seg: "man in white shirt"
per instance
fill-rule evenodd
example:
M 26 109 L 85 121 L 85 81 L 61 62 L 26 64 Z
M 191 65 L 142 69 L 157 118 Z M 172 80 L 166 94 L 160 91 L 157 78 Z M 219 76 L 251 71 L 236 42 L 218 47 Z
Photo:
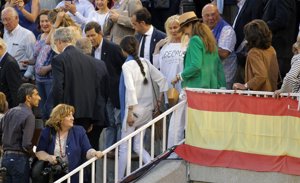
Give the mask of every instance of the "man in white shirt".
M 236 59 L 236 55 L 234 51 L 235 46 L 236 42 L 236 35 L 233 29 L 226 21 L 222 19 L 220 15 L 217 7 L 213 4 L 207 4 L 207 5 L 203 7 L 202 14 L 203 21 L 212 31 L 217 41 L 218 47 L 218 52 L 223 64 L 226 81 L 226 88 L 228 89 L 232 89 L 233 84 L 237 66 Z
M 19 19 L 18 14 L 15 9 L 11 7 L 7 7 L 2 11 L 1 15 L 2 22 L 4 26 L 4 34 L 3 38 L 4 40 L 7 44 L 7 52 L 14 57 L 17 61 L 19 65 L 22 76 L 26 78 L 34 79 L 34 73 L 33 66 L 27 66 L 23 64 L 34 58 L 33 57 L 34 45 L 36 41 L 34 34 L 29 30 L 19 25 Z
M 135 30 L 138 34 L 137 36 L 136 36 L 140 43 L 139 50 L 139 56 L 144 58 L 148 60 L 152 63 L 154 50 L 157 42 L 158 42 L 166 37 L 166 34 L 160 31 L 151 25 L 151 15 L 147 9 L 143 8 L 136 11 L 131 18 L 131 22 Z
M 95 11 L 95 9 L 91 2 L 87 0 L 63 0 L 65 1 L 61 1 L 56 7 L 57 8 L 64 8 L 67 12 L 68 10 L 68 14 L 77 24 L 82 25 L 83 23 L 80 18 L 77 17 L 79 13 L 80 14 L 87 18 L 89 14 L 90 13 L 94 11 Z

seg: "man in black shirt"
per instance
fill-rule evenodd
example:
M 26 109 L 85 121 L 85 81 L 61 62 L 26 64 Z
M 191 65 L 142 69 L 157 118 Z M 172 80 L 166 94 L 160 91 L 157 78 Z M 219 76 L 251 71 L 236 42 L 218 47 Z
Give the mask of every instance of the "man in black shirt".
M 0 123 L 0 130 L 3 134 L 2 136 L 3 148 L 4 152 L 2 162 L 2 167 L 5 167 L 7 171 L 6 174 L 6 182 L 15 183 L 29 183 L 29 158 L 32 153 L 32 138 L 34 133 L 35 127 L 35 117 L 32 111 L 32 107 L 37 107 L 41 98 L 38 93 L 36 86 L 28 83 L 24 83 L 19 87 L 17 96 L 18 96 L 19 105 L 9 110 L 1 120 Z

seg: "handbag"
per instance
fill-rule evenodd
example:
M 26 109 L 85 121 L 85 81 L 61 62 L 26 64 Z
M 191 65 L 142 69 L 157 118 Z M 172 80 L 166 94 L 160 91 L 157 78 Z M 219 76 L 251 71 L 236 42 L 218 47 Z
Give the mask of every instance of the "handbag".
M 150 67 L 148 63 L 149 62 L 146 62 L 148 66 L 148 70 L 152 86 L 153 94 L 154 92 L 155 100 L 157 105 L 153 111 L 152 112 L 152 119 L 154 119 L 160 115 L 162 113 L 158 105 L 159 102 L 155 91 L 152 78 L 150 72 Z M 163 119 L 161 119 L 155 123 L 155 140 L 162 139 L 163 133 Z
M 172 88 L 169 89 L 167 93 L 169 106 L 171 107 L 177 104 L 178 102 L 179 97 L 179 93 L 175 87 L 175 84 L 172 84 Z

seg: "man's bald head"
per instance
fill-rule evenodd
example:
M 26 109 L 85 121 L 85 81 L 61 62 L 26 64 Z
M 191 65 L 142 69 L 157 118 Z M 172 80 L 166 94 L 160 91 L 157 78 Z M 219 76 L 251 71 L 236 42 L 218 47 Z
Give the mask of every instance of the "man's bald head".
M 209 29 L 213 29 L 216 26 L 220 19 L 220 16 L 217 6 L 213 4 L 208 4 L 204 6 L 202 10 L 202 14 L 203 22 L 211 28 Z

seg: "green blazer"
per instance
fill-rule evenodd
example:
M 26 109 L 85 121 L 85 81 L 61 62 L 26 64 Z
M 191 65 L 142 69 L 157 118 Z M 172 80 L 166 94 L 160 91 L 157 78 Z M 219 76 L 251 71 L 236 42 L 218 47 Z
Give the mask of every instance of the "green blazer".
M 223 66 L 219 57 L 217 49 L 215 52 L 211 53 L 206 52 L 205 46 L 202 40 L 199 36 L 193 36 L 190 40 L 186 53 L 184 60 L 184 69 L 182 73 L 181 72 L 181 77 L 183 80 L 182 84 L 182 88 L 188 87 L 193 88 L 201 88 L 218 89 L 222 87 L 226 87 L 225 75 L 224 74 Z

